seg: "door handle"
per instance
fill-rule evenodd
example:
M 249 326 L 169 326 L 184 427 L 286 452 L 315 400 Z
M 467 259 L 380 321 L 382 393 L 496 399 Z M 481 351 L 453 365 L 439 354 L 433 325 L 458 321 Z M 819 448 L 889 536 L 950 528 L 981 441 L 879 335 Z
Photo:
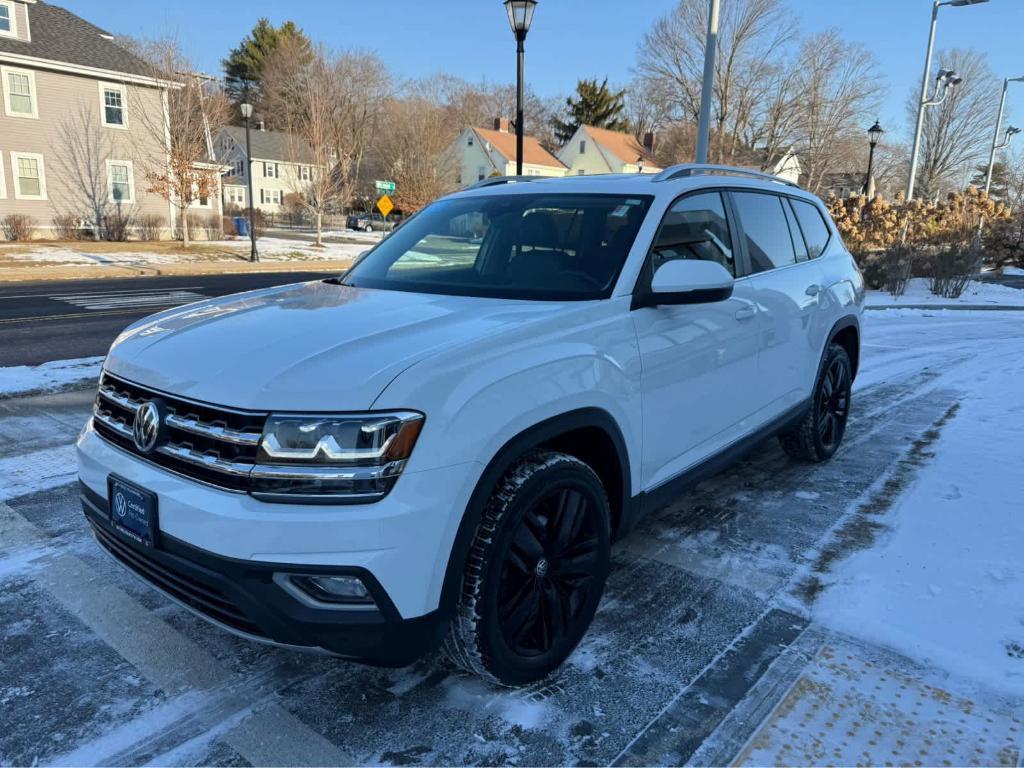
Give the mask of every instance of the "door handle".
M 822 289 L 820 285 L 816 284 L 811 284 L 805 289 L 805 293 L 807 296 L 814 297 L 818 296 Z
M 735 318 L 740 321 L 743 321 L 751 319 L 755 317 L 757 313 L 756 307 L 752 306 L 744 306 L 736 311 Z

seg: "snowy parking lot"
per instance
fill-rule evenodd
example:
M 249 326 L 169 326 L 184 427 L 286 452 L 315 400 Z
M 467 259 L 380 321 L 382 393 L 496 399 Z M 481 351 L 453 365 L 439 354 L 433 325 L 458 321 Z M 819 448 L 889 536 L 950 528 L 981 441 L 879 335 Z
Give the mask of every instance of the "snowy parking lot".
M 765 442 L 744 461 L 644 520 L 614 551 L 614 571 L 593 627 L 566 667 L 544 683 L 520 690 L 494 688 L 433 658 L 401 670 L 365 668 L 325 656 L 260 646 L 225 634 L 164 599 L 107 558 L 90 536 L 79 505 L 72 443 L 90 411 L 92 395 L 87 389 L 6 397 L 0 406 L 0 764 L 157 764 L 269 765 L 286 764 L 758 764 L 1021 764 L 1024 711 L 1024 472 L 1024 312 L 891 309 L 866 312 L 862 359 L 846 441 L 832 463 L 812 466 L 789 461 L 774 441 Z M 77 377 L 47 369 L 46 385 Z

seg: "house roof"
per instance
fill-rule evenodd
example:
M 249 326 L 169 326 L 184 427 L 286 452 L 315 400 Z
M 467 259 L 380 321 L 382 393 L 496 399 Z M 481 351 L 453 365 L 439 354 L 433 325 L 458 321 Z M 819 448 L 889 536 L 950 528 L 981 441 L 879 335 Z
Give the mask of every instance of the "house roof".
M 524 139 L 523 160 L 524 164 L 545 166 L 563 169 L 567 167 L 552 154 L 545 149 L 537 138 L 527 135 Z M 490 143 L 494 149 L 508 161 L 513 162 L 516 157 L 516 135 L 513 133 L 481 128 L 474 128 L 473 130 L 484 140 Z
M 251 134 L 252 159 L 271 160 L 286 162 L 301 162 L 310 163 L 314 162 L 313 152 L 306 142 L 282 132 L 258 130 L 252 129 Z M 227 126 L 221 130 L 231 137 L 238 146 L 245 150 L 246 146 L 245 128 L 240 126 Z
M 139 76 L 147 76 L 151 73 L 143 61 L 116 42 L 111 34 L 62 8 L 39 0 L 27 5 L 30 20 L 31 40 L 25 41 L 7 37 L 0 37 L 0 56 L 7 53 Z
M 644 158 L 645 164 L 654 161 L 651 153 L 637 141 L 633 134 L 585 125 L 581 126 L 593 140 L 609 151 L 623 162 L 629 164 L 635 164 L 640 157 Z

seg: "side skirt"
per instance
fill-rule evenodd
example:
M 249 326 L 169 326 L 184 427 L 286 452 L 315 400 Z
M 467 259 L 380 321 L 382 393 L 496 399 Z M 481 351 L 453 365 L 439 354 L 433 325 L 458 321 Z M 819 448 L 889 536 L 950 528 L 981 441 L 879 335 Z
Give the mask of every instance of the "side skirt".
M 809 400 L 798 404 L 758 429 L 728 446 L 718 453 L 650 490 L 641 492 L 632 498 L 628 524 L 621 526 L 619 538 L 630 530 L 647 514 L 666 506 L 702 481 L 723 471 L 744 457 L 759 443 L 798 424 L 806 414 L 810 404 Z

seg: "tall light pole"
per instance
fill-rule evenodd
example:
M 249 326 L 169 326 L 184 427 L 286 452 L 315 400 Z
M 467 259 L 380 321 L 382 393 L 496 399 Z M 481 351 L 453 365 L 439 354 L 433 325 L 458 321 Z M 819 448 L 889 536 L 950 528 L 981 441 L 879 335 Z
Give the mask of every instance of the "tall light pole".
M 928 91 L 932 56 L 939 8 L 948 5 L 954 7 L 959 7 L 984 3 L 989 0 L 934 0 L 932 9 L 930 26 L 921 91 L 918 108 L 909 175 L 906 192 L 907 202 L 913 199 L 915 180 L 925 108 L 929 105 Z
M 517 42 L 517 98 L 516 131 L 516 175 L 523 175 L 524 133 L 524 44 L 531 25 L 538 0 L 503 0 L 505 5 L 511 27 Z
M 247 166 L 247 187 L 249 222 L 249 230 L 251 245 L 250 262 L 258 262 L 259 258 L 256 243 L 255 223 L 253 193 L 253 166 L 251 144 L 250 119 L 253 113 L 253 105 L 244 101 L 239 107 L 245 123 Z
M 867 171 L 863 188 L 864 193 L 869 197 L 873 196 L 873 183 L 872 179 L 873 169 L 873 159 L 876 146 L 884 130 L 876 119 L 875 123 L 868 129 L 869 141 L 869 154 Z
M 1019 129 L 1011 127 L 1007 129 L 1004 142 L 1000 144 L 999 140 L 1009 82 L 1024 82 L 1024 76 L 1013 78 L 1005 78 L 1003 84 L 990 152 L 990 156 L 987 169 L 985 186 L 984 190 L 987 196 L 990 190 L 996 150 L 1009 145 L 1012 136 L 1019 132 Z
M 713 85 L 715 61 L 719 26 L 719 0 L 709 0 L 709 11 L 708 26 L 705 44 L 705 58 L 701 99 L 696 142 L 695 162 L 700 163 L 707 163 L 708 157 L 711 103 L 713 94 Z

